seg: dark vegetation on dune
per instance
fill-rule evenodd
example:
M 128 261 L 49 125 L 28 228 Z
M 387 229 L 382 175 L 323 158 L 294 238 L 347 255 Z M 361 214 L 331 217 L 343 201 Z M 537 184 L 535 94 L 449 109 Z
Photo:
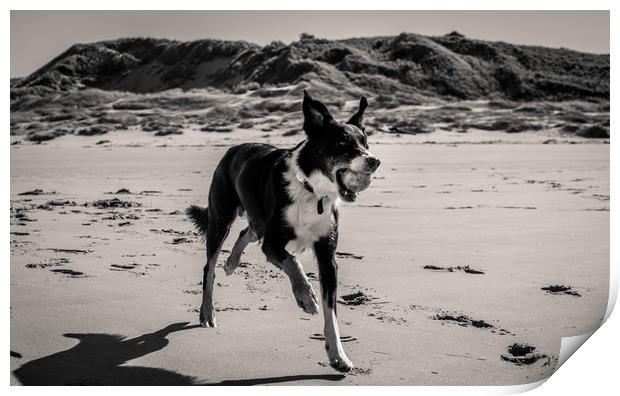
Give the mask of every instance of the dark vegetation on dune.
M 134 38 L 74 45 L 28 77 L 11 79 L 11 130 L 14 135 L 24 135 L 28 141 L 41 142 L 66 134 L 99 135 L 114 130 L 138 129 L 161 136 L 178 134 L 190 124 L 205 132 L 228 132 L 236 128 L 253 128 L 258 118 L 277 117 L 259 128 L 266 132 L 278 130 L 292 134 L 298 126 L 301 92 L 305 87 L 319 97 L 336 113 L 344 110 L 345 102 L 364 95 L 370 98 L 374 111 L 385 110 L 383 118 L 368 120 L 377 131 L 398 134 L 431 133 L 438 127 L 460 131 L 471 129 L 516 133 L 557 127 L 564 134 L 595 138 L 609 138 L 609 55 L 586 54 L 569 50 L 516 45 L 470 39 L 454 32 L 443 36 L 431 37 L 405 33 L 397 36 L 327 40 L 304 34 L 292 44 L 273 42 L 263 47 L 242 41 L 201 40 L 186 42 L 147 38 Z M 479 99 L 489 100 L 489 110 L 480 114 L 452 102 Z M 447 104 L 431 110 L 417 111 L 410 105 Z M 408 113 L 388 111 L 402 106 L 409 107 Z
M 376 95 L 417 94 L 445 96 L 463 99 L 475 99 L 492 95 L 513 100 L 599 98 L 609 98 L 609 56 L 580 53 L 568 50 L 514 45 L 501 42 L 489 42 L 469 39 L 457 33 L 438 37 L 404 34 L 394 37 L 357 38 L 342 40 L 326 40 L 303 34 L 300 40 L 287 45 L 277 41 L 263 47 L 241 41 L 200 40 L 189 42 L 142 38 L 108 41 L 91 44 L 76 44 L 28 77 L 11 82 L 14 89 L 37 88 L 41 90 L 61 91 L 86 87 L 142 93 L 178 88 L 197 88 L 212 87 L 237 89 L 248 83 L 268 84 L 295 83 L 302 79 L 318 79 L 331 86 L 355 95 L 361 90 L 372 92 Z

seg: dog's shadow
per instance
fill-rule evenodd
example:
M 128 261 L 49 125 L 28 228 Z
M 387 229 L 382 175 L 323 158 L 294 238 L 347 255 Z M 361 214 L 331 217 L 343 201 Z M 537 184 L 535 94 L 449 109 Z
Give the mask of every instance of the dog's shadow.
M 22 385 L 261 385 L 306 380 L 320 379 L 333 381 L 343 379 L 344 375 L 302 375 L 223 381 L 219 383 L 208 383 L 189 376 L 165 369 L 139 366 L 123 366 L 127 361 L 141 357 L 160 350 L 167 346 L 169 341 L 166 337 L 171 333 L 200 327 L 197 325 L 190 325 L 186 322 L 172 324 L 157 331 L 129 339 L 119 335 L 109 334 L 65 334 L 63 336 L 80 340 L 77 345 L 69 349 L 28 362 L 13 372 Z

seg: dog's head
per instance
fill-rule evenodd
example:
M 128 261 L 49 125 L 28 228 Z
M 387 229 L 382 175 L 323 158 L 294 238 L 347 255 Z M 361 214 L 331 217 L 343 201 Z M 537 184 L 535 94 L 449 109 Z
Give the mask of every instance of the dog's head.
M 325 105 L 311 97 L 308 92 L 304 91 L 303 109 L 304 119 L 304 129 L 307 135 L 307 140 L 299 153 L 298 164 L 301 170 L 306 174 L 312 186 L 319 184 L 326 190 L 336 191 L 343 200 L 350 202 L 356 201 L 357 193 L 347 188 L 342 181 L 343 173 L 348 170 L 370 174 L 378 168 L 380 161 L 370 153 L 364 126 L 364 112 L 368 105 L 366 98 L 362 97 L 357 112 L 345 123 L 336 121 L 329 112 Z

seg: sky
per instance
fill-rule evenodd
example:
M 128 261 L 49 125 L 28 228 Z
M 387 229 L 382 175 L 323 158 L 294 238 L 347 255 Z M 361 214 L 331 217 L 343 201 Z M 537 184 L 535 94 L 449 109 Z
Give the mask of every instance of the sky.
M 75 43 L 86 43 L 125 37 L 152 37 L 174 39 L 183 41 L 207 38 L 247 41 L 263 45 L 277 39 L 288 43 L 297 39 L 302 32 L 313 34 L 317 37 L 332 39 L 355 37 L 386 36 L 407 32 L 429 35 L 442 35 L 455 30 L 470 38 L 551 47 L 562 47 L 587 52 L 609 54 L 609 11 L 11 11 L 10 42 L 10 73 L 12 78 L 26 76 L 42 66 Z

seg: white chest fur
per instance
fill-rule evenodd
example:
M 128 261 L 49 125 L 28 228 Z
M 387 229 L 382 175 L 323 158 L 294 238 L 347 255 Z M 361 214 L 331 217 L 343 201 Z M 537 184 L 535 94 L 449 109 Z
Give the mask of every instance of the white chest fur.
M 328 234 L 335 220 L 332 211 L 332 205 L 337 205 L 339 200 L 337 196 L 337 187 L 329 185 L 329 179 L 316 173 L 307 178 L 315 192 L 308 191 L 298 179 L 300 170 L 297 164 L 298 151 L 295 151 L 288 162 L 289 168 L 285 176 L 289 184 L 287 190 L 292 202 L 290 206 L 284 207 L 284 216 L 288 224 L 293 228 L 296 238 L 287 244 L 286 250 L 292 253 L 302 251 L 310 247 L 322 237 Z M 317 204 L 321 196 L 323 200 L 323 213 L 318 213 Z
M 285 209 L 285 219 L 294 230 L 296 238 L 287 244 L 286 250 L 290 252 L 300 252 L 310 247 L 322 237 L 326 235 L 330 232 L 334 219 L 330 203 L 324 209 L 323 213 L 319 214 L 317 210 L 317 203 L 318 199 L 311 193 L 304 190 L 304 194 L 296 201 Z

